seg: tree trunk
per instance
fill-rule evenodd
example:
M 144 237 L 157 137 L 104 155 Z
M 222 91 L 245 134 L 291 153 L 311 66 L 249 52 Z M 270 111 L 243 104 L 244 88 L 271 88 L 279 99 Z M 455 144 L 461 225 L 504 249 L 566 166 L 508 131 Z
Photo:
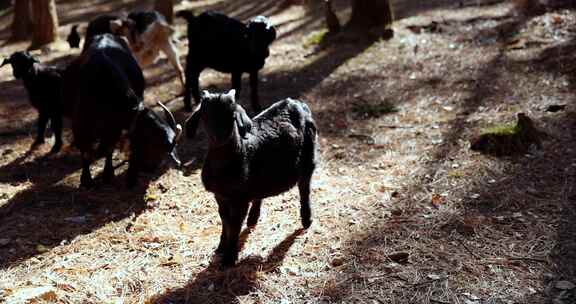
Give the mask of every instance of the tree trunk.
M 33 0 L 31 3 L 32 21 L 33 25 L 32 30 L 32 42 L 29 49 L 37 49 L 45 45 L 55 42 L 58 38 L 58 18 L 57 16 L 55 0 Z
M 19 41 L 28 39 L 30 35 L 30 31 L 32 25 L 30 17 L 30 0 L 14 0 L 14 15 L 12 23 L 12 35 L 10 40 L 15 41 Z
M 164 16 L 169 24 L 173 24 L 174 8 L 173 0 L 155 0 L 155 2 L 154 9 Z
M 352 28 L 366 28 L 381 27 L 388 28 L 391 26 L 393 19 L 392 9 L 389 0 L 352 0 L 352 15 L 347 27 Z

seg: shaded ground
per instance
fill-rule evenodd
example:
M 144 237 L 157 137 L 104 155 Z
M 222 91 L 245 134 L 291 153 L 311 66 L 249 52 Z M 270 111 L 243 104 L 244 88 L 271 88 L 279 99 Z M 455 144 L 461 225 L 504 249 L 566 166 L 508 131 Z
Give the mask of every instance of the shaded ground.
M 266 200 L 261 221 L 253 231 L 245 230 L 239 266 L 222 272 L 212 256 L 221 229 L 213 198 L 202 189 L 198 169 L 206 149 L 204 140 L 186 142 L 181 146 L 182 158 L 191 164 L 182 172 L 167 168 L 143 182 L 135 192 L 124 189 L 122 156 L 117 156 L 117 184 L 90 191 L 78 191 L 80 163 L 74 151 L 46 158 L 50 143 L 33 153 L 25 153 L 33 140 L 34 114 L 19 83 L 13 80 L 7 67 L 0 71 L 0 299 L 13 302 L 26 296 L 61 303 L 336 303 L 572 303 L 576 301 L 576 278 L 575 183 L 576 155 L 574 148 L 576 113 L 574 108 L 576 25 L 575 12 L 560 5 L 542 15 L 530 17 L 517 16 L 506 1 L 481 1 L 396 1 L 395 38 L 389 41 L 351 37 L 339 39 L 337 44 L 320 50 L 304 47 L 312 34 L 322 26 L 318 14 L 307 14 L 299 7 L 280 8 L 275 1 L 191 1 L 178 6 L 220 10 L 245 20 L 257 14 L 270 15 L 280 34 L 262 75 L 261 93 L 264 105 L 288 96 L 307 99 L 319 124 L 322 164 L 315 177 L 313 195 L 315 222 L 309 231 L 299 230 L 297 191 Z M 517 112 L 527 113 L 548 136 L 542 149 L 509 158 L 488 157 L 469 151 L 469 139 L 487 126 L 513 121 Z M 176 74 L 163 59 L 145 72 L 149 86 L 146 102 L 169 101 L 181 122 L 184 118 Z M 60 1 L 63 37 L 71 24 L 113 9 L 138 7 L 141 2 L 93 0 L 88 11 L 72 1 Z M 217 91 L 229 88 L 229 77 L 209 70 L 202 74 L 201 86 Z M 65 48 L 39 57 L 46 62 L 65 63 L 71 54 Z M 0 48 L 2 57 L 26 46 L 24 42 Z M 543 111 L 549 104 L 567 104 L 566 109 L 555 114 Z M 346 1 L 335 2 L 342 20 L 349 14 Z M 7 24 L 8 15 L 0 14 L 0 25 Z M 187 42 L 183 38 L 180 44 L 183 58 Z M 178 32 L 183 33 L 185 25 L 177 23 Z

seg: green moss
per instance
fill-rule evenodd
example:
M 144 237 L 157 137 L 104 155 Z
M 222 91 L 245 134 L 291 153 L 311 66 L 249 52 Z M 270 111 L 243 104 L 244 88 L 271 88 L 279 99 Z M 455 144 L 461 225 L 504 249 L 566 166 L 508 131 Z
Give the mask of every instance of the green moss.
M 378 103 L 371 103 L 367 102 L 354 104 L 352 108 L 352 112 L 361 117 L 365 117 L 372 118 L 379 117 L 386 114 L 398 112 L 397 107 L 393 104 L 385 100 Z
M 504 124 L 495 126 L 484 130 L 478 138 L 471 142 L 471 149 L 477 151 L 498 156 L 504 156 L 525 153 L 532 145 L 536 145 L 538 148 L 542 148 L 541 138 L 544 133 L 536 129 L 531 119 L 523 113 L 517 113 L 517 123 L 513 124 Z
M 488 135 L 507 136 L 512 136 L 518 133 L 520 129 L 517 124 L 518 123 L 507 123 L 509 124 L 504 124 L 495 126 L 485 129 L 480 133 L 483 135 Z
M 466 173 L 464 171 L 460 170 L 452 170 L 448 172 L 448 176 L 452 178 L 462 178 L 466 176 Z
M 303 45 L 305 48 L 309 48 L 321 44 L 325 38 L 326 35 L 328 31 L 327 29 L 323 29 L 321 30 L 315 31 L 311 33 L 304 38 Z

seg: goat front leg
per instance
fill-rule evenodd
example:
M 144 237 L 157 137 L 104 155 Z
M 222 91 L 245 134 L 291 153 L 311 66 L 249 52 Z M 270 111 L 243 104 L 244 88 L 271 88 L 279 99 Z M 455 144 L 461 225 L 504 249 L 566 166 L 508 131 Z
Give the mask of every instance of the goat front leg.
M 261 107 L 259 102 L 258 85 L 258 71 L 254 71 L 250 73 L 250 81 L 251 97 L 251 101 L 252 107 L 254 111 L 256 114 L 260 112 L 261 112 Z
M 247 214 L 249 203 L 250 202 L 227 201 L 222 203 L 226 210 L 228 218 L 228 225 L 226 229 L 226 243 L 222 261 L 222 267 L 229 267 L 234 266 L 238 258 L 239 250 L 238 243 L 242 224 Z
M 187 64 L 186 71 L 186 84 L 184 88 L 184 103 L 186 112 L 192 112 L 191 98 L 193 97 L 196 103 L 200 103 L 199 80 L 200 74 L 200 70 L 195 67 L 191 66 L 191 64 Z M 190 63 L 190 58 L 188 58 L 188 59 Z
M 126 184 L 129 189 L 133 188 L 136 186 L 138 177 L 138 171 L 136 162 L 132 157 L 129 162 L 129 165 L 126 176 Z
M 254 200 L 251 205 L 247 221 L 247 225 L 250 229 L 256 226 L 259 218 L 260 216 L 260 212 L 261 208 L 262 200 Z
M 60 115 L 54 115 L 51 119 L 52 128 L 54 133 L 55 141 L 54 145 L 51 150 L 50 153 L 55 153 L 59 152 L 61 148 L 63 143 L 62 138 L 62 116 Z
M 49 116 L 45 113 L 40 112 L 39 114 L 37 130 L 37 134 L 36 138 L 31 147 L 31 149 L 34 149 L 45 142 L 44 137 L 46 126 L 48 122 L 49 118 Z
M 113 153 L 109 153 L 106 157 L 105 159 L 105 163 L 103 175 L 103 182 L 106 184 L 110 184 L 112 181 L 114 177 L 114 170 L 113 163 L 112 159 Z
M 90 166 L 93 160 L 93 155 L 92 157 L 91 153 L 86 152 L 82 152 L 82 166 L 81 181 L 80 186 L 88 189 L 93 187 L 94 186 L 94 182 L 92 178 L 90 170 Z
M 241 88 L 241 83 L 242 73 L 234 72 L 231 76 L 231 83 L 232 87 L 235 91 L 235 99 L 238 100 L 239 100 Z
M 162 45 L 162 50 L 163 52 L 168 58 L 173 67 L 176 69 L 182 88 L 185 88 L 186 84 L 185 83 L 185 78 L 184 73 L 178 54 L 176 47 L 172 42 L 169 38 L 167 42 Z
M 228 214 L 227 210 L 221 201 L 217 199 L 218 203 L 218 211 L 221 219 L 222 227 L 221 235 L 219 244 L 216 250 L 216 254 L 221 255 L 224 253 L 227 240 L 229 220 Z

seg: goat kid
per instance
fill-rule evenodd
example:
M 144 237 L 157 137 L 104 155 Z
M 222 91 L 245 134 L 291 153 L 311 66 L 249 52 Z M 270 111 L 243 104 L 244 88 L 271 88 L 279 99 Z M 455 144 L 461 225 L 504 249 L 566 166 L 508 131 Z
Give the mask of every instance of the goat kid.
M 35 148 L 44 143 L 44 138 L 46 126 L 49 121 L 51 122 L 51 127 L 54 133 L 55 141 L 50 153 L 56 153 L 61 149 L 62 143 L 62 120 L 63 112 L 60 93 L 63 69 L 42 64 L 27 52 L 18 51 L 12 54 L 9 58 L 5 59 L 0 67 L 9 64 L 13 67 L 13 74 L 16 79 L 21 79 L 28 94 L 29 100 L 31 104 L 38 112 L 38 123 L 37 136 L 31 148 Z
M 252 108 L 257 113 L 261 111 L 258 94 L 258 71 L 263 68 L 266 59 L 269 55 L 269 46 L 276 38 L 276 31 L 267 18 L 262 16 L 257 16 L 246 24 L 222 14 L 214 12 L 206 12 L 196 16 L 190 11 L 179 11 L 176 16 L 186 19 L 188 23 L 188 29 L 189 51 L 187 56 L 186 73 L 186 83 L 184 95 L 185 111 L 192 111 L 191 99 L 193 96 L 197 104 L 200 100 L 199 81 L 200 73 L 206 68 L 211 68 L 224 73 L 231 73 L 232 88 L 236 90 L 236 98 L 238 98 L 241 90 L 241 78 L 243 73 L 248 73 L 250 77 L 251 97 Z
M 137 11 L 129 13 L 127 17 L 123 18 L 113 15 L 103 15 L 96 18 L 89 23 L 86 31 L 85 46 L 89 44 L 92 37 L 100 34 L 109 33 L 124 36 L 129 40 L 130 47 L 140 66 L 145 67 L 153 63 L 162 51 L 176 70 L 182 87 L 185 85 L 184 71 L 179 58 L 179 53 L 173 40 L 174 30 L 167 22 L 164 16 L 156 11 Z
M 238 257 L 238 240 L 242 224 L 248 213 L 247 226 L 252 227 L 256 225 L 259 217 L 262 199 L 283 193 L 297 184 L 300 192 L 300 214 L 303 227 L 307 228 L 311 225 L 310 188 L 311 179 L 316 165 L 316 126 L 309 109 L 305 103 L 290 98 L 277 102 L 251 120 L 241 106 L 235 102 L 236 91 L 232 90 L 226 94 L 212 94 L 204 90 L 199 105 L 186 123 L 187 137 L 193 138 L 198 127 L 202 126 L 208 137 L 209 145 L 201 176 L 206 190 L 213 193 L 218 204 L 218 209 L 222 222 L 222 231 L 220 241 L 216 252 L 223 255 L 222 263 L 225 267 L 234 265 Z

